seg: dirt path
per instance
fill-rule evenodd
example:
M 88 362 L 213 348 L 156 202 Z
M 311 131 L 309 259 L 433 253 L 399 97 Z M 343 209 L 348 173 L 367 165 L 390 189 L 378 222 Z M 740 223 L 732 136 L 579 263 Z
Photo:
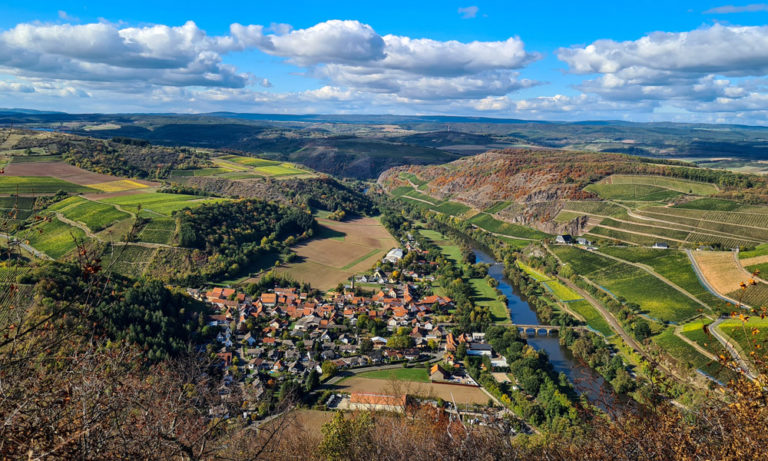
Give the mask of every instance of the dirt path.
M 644 264 L 631 262 L 602 252 L 596 251 L 597 254 L 616 261 L 636 267 L 645 271 L 686 296 L 698 304 L 712 312 L 712 308 L 702 301 L 697 298 L 662 275 L 658 273 L 651 267 Z M 668 251 L 666 250 L 658 250 L 661 251 Z
M 688 344 L 695 349 L 701 354 L 705 356 L 711 360 L 716 362 L 720 360 L 713 354 L 702 347 L 697 343 L 682 334 L 682 325 L 678 325 L 674 331 L 675 336 Z
M 86 235 L 86 236 L 95 240 L 112 244 L 118 246 L 134 246 L 157 249 L 158 248 L 178 248 L 167 244 L 143 242 L 108 241 L 95 234 L 84 224 L 67 218 L 59 212 L 55 212 L 56 218 L 68 225 L 81 229 Z

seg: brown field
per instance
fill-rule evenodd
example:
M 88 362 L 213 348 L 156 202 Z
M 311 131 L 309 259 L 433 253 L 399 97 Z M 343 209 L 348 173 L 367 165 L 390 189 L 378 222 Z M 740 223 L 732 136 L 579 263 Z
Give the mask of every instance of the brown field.
M 741 259 L 740 261 L 741 265 L 745 267 L 764 263 L 768 263 L 768 255 L 761 255 L 763 256 L 758 256 L 749 258 Z
M 720 294 L 727 296 L 727 294 L 739 290 L 740 282 L 746 282 L 751 278 L 751 274 L 747 272 L 736 258 L 734 253 L 729 251 L 694 251 L 692 254 L 704 277 L 712 288 Z
M 376 260 L 385 254 L 390 249 L 398 244 L 376 218 L 360 218 L 341 223 L 325 219 L 318 219 L 319 223 L 326 228 L 324 235 L 293 247 L 300 259 L 298 262 L 284 265 L 276 269 L 277 272 L 286 274 L 298 281 L 310 283 L 314 287 L 324 290 L 332 288 L 340 282 L 346 281 L 350 276 L 363 272 L 371 268 Z
M 302 453 L 302 447 L 309 447 L 313 449 L 323 440 L 322 426 L 333 418 L 335 412 L 302 409 L 289 412 L 263 424 L 266 430 L 258 432 L 256 436 L 258 443 L 267 444 L 267 452 L 274 450 L 284 453 L 289 453 L 294 450 Z M 270 440 L 270 436 L 276 429 L 277 431 Z
M 124 178 L 117 177 L 91 172 L 63 162 L 41 162 L 37 163 L 11 163 L 5 167 L 5 176 L 49 176 L 64 180 L 75 184 L 87 186 L 97 184 L 102 185 L 109 182 L 124 181 Z M 131 180 L 144 186 L 155 186 L 159 184 L 148 181 L 138 180 Z
M 455 400 L 457 404 L 487 404 L 489 397 L 480 388 L 447 384 L 409 382 L 367 378 L 352 377 L 342 381 L 333 387 L 338 390 L 344 392 L 367 392 L 389 394 L 405 394 L 422 397 L 433 398 L 441 398 L 446 401 Z

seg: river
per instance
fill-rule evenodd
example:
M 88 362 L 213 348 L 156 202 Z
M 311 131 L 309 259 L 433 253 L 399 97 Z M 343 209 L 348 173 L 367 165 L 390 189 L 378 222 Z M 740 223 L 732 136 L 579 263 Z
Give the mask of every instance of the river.
M 616 409 L 616 396 L 609 384 L 605 382 L 601 375 L 573 356 L 569 349 L 560 345 L 558 336 L 528 336 L 527 342 L 536 349 L 546 351 L 555 370 L 564 373 L 572 383 L 579 394 L 584 394 L 591 403 L 605 410 Z M 473 249 L 477 262 L 490 264 L 489 275 L 498 281 L 498 289 L 507 297 L 510 316 L 513 323 L 520 324 L 542 324 L 535 312 L 521 294 L 503 274 L 503 265 L 486 253 L 478 249 Z

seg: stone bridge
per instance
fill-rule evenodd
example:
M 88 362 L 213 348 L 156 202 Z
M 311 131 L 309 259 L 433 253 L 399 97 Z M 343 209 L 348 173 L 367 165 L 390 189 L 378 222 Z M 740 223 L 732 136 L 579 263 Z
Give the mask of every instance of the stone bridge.
M 562 327 L 555 325 L 540 325 L 518 324 L 513 324 L 518 330 L 521 335 L 528 336 L 544 335 L 548 336 L 552 333 L 557 333 Z M 575 330 L 587 330 L 587 328 L 583 326 L 571 326 L 567 327 Z

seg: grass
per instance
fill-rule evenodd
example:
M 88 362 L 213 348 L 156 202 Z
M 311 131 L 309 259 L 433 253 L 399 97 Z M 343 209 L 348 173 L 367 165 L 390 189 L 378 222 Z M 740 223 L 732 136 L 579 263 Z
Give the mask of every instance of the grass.
M 143 242 L 165 244 L 171 244 L 176 230 L 176 220 L 171 218 L 158 217 L 160 218 L 151 218 L 150 222 L 138 233 L 138 240 Z
M 591 184 L 584 188 L 585 191 L 592 192 L 604 199 L 611 200 L 626 200 L 649 201 L 667 201 L 676 198 L 682 194 L 679 192 L 651 185 L 639 184 Z
M 548 237 L 549 235 L 534 229 L 514 224 L 507 223 L 496 219 L 486 213 L 481 213 L 469 219 L 469 222 L 487 231 L 514 237 L 529 239 L 539 239 Z
M 50 221 L 38 223 L 29 230 L 21 233 L 18 237 L 26 242 L 33 247 L 45 253 L 52 258 L 57 259 L 72 251 L 76 246 L 73 236 L 78 239 L 83 239 L 86 235 L 81 229 L 67 225 L 52 216 Z
M 712 295 L 700 282 L 687 256 L 681 251 L 665 251 L 646 248 L 628 247 L 603 247 L 600 251 L 609 255 L 632 262 L 648 265 L 655 271 L 713 308 L 724 303 L 722 300 Z
M 403 179 L 408 180 L 417 186 L 421 186 L 426 184 L 429 182 L 418 178 L 415 174 L 409 173 L 400 173 L 399 177 Z
M 239 164 L 254 167 L 262 167 L 269 166 L 278 165 L 282 162 L 270 160 L 252 157 L 241 156 L 235 155 L 228 155 L 220 157 L 221 159 L 225 160 Z
M 742 206 L 737 202 L 728 200 L 713 198 L 700 198 L 683 204 L 675 205 L 674 208 L 707 210 L 718 211 L 733 211 L 738 209 Z
M 521 269 L 535 280 L 540 282 L 549 281 L 553 278 L 546 276 L 546 275 L 527 265 L 518 259 L 516 262 L 518 267 Z
M 107 246 L 102 256 L 102 265 L 104 268 L 123 275 L 136 278 L 141 277 L 154 256 L 156 249 L 136 246 Z
M 753 351 L 761 356 L 765 354 L 762 351 L 768 347 L 768 319 L 763 319 L 757 317 L 750 317 L 745 323 L 738 319 L 729 319 L 721 323 L 718 327 L 722 332 L 731 338 L 748 354 Z
M 669 177 L 648 175 L 639 176 L 631 175 L 612 175 L 609 180 L 614 184 L 627 184 L 650 185 L 668 189 L 687 194 L 704 195 L 710 195 L 718 192 L 717 187 L 713 184 Z
M 604 336 L 609 337 L 614 335 L 614 333 L 607 322 L 599 312 L 586 300 L 579 300 L 568 304 L 568 308 L 583 316 L 587 324 L 587 325 L 603 334 Z
M 501 201 L 503 202 L 498 202 L 489 208 L 485 210 L 485 213 L 492 214 L 498 213 L 506 208 L 511 205 L 512 202 L 508 201 Z
M 48 210 L 60 212 L 67 218 L 85 224 L 92 232 L 97 232 L 109 226 L 118 221 L 130 218 L 130 215 L 122 211 L 117 210 L 114 206 L 77 197 L 70 197 L 49 207 Z
M 703 370 L 723 382 L 727 382 L 732 375 L 731 371 L 719 365 L 700 353 L 692 346 L 688 344 L 674 334 L 674 326 L 666 329 L 658 335 L 651 339 L 679 363 L 681 367 L 690 367 Z
M 610 267 L 618 263 L 610 259 L 591 252 L 570 246 L 559 245 L 550 247 L 553 252 L 564 262 L 570 264 L 573 269 L 578 273 L 582 275 L 587 275 L 598 270 Z
M 0 176 L 0 194 L 16 194 L 17 192 L 21 194 L 53 194 L 61 190 L 66 192 L 78 194 L 81 193 L 94 193 L 99 192 L 98 190 L 76 184 L 51 177 L 43 176 Z
M 471 209 L 470 207 L 460 203 L 447 201 L 433 209 L 433 210 L 446 214 L 456 216 L 462 215 Z
M 179 194 L 171 194 L 155 192 L 148 193 L 139 193 L 130 195 L 107 198 L 102 200 L 103 202 L 118 205 L 127 210 L 137 212 L 140 204 L 143 212 L 150 217 L 157 216 L 171 216 L 173 212 L 188 207 L 192 208 L 205 203 L 212 203 L 225 200 L 223 199 L 208 199 L 202 200 L 199 196 Z
M 742 259 L 768 255 L 768 243 L 764 243 L 757 246 L 753 249 L 747 251 L 739 252 L 739 258 Z
M 346 270 L 368 259 L 381 252 L 383 250 L 377 249 L 372 249 L 371 251 L 357 259 L 349 263 L 342 267 L 341 268 L 342 270 Z
M 627 217 L 627 209 L 613 203 L 600 201 L 570 201 L 572 202 L 565 202 L 564 209 L 583 213 L 614 217 Z
M 10 158 L 11 163 L 31 163 L 50 162 L 54 162 L 61 161 L 62 159 L 61 155 L 17 155 Z
M 357 377 L 371 379 L 384 379 L 401 381 L 418 382 L 426 383 L 430 382 L 428 372 L 428 370 L 424 368 L 394 368 L 396 369 L 379 370 L 362 373 L 355 375 Z

